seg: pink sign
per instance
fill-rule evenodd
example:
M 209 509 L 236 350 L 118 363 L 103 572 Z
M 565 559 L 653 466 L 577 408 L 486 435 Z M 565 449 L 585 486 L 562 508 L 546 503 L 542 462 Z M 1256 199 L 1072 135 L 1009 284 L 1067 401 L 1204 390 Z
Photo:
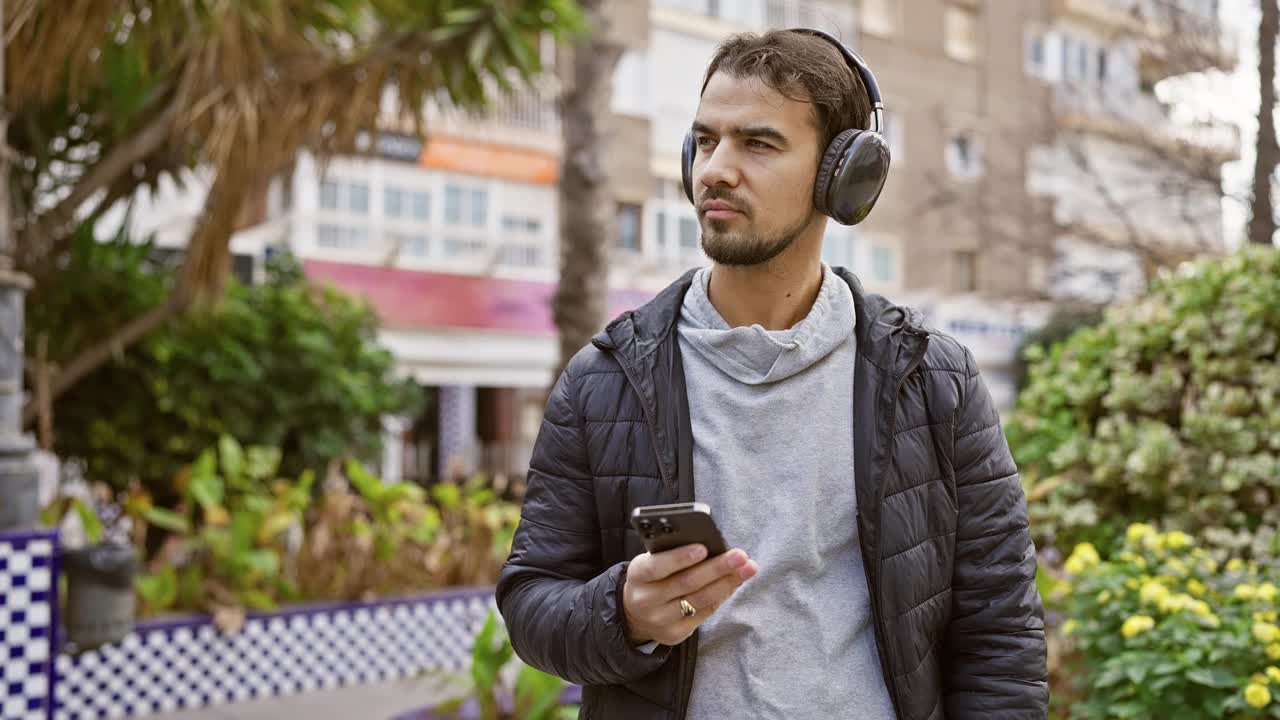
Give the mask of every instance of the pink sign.
M 404 330 L 426 330 L 440 328 L 482 329 L 551 336 L 556 334 L 550 304 L 555 288 L 554 284 L 476 276 L 426 272 L 381 266 L 306 260 L 303 264 L 307 276 L 317 282 L 328 283 L 370 302 L 386 327 Z M 609 294 L 609 320 L 624 311 L 638 307 L 652 298 L 654 293 L 632 290 L 611 290 Z

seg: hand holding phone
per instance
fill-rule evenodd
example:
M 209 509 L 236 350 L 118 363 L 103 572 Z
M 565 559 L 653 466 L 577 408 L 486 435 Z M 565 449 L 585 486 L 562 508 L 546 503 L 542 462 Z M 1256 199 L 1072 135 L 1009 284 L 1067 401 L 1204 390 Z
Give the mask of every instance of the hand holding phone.
M 653 640 L 669 646 L 678 644 L 690 636 L 739 586 L 758 572 L 758 567 L 741 548 L 729 550 L 710 516 L 710 509 L 701 503 L 636 508 L 632 516 L 633 526 L 639 531 L 648 551 L 630 561 L 623 591 L 623 608 L 629 639 L 638 645 Z

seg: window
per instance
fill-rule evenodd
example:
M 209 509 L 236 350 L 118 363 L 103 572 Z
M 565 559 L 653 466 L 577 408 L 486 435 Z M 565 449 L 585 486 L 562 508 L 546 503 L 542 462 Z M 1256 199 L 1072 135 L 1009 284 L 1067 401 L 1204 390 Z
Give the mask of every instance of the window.
M 421 257 L 429 255 L 429 243 L 428 238 L 424 235 L 416 234 L 407 236 L 400 245 L 402 254 Z
M 698 247 L 699 233 L 699 227 L 696 219 L 685 217 L 679 219 L 679 237 L 681 247 L 687 249 L 693 249 Z
M 487 222 L 487 190 L 480 188 L 465 189 L 455 184 L 448 184 L 445 190 L 445 223 L 452 225 L 461 225 L 465 222 L 475 227 L 484 227 Z
M 320 224 L 317 229 L 317 245 L 324 247 L 339 247 L 339 228 L 331 224 Z
M 360 214 L 367 214 L 369 211 L 369 189 L 368 185 L 360 183 L 354 183 L 348 186 L 348 208 L 350 212 Z
M 963 178 L 980 176 L 983 172 L 983 165 L 982 150 L 980 142 L 975 136 L 967 132 L 960 132 L 952 135 L 946 147 L 946 163 L 952 175 Z
M 861 30 L 871 34 L 881 36 L 891 36 L 897 32 L 901 0 L 862 0 L 860 10 Z
M 1048 36 L 1039 32 L 1028 32 L 1026 39 L 1026 48 L 1025 71 L 1030 77 L 1047 78 L 1049 74 L 1047 52 Z
M 402 213 L 402 204 L 403 194 L 399 189 L 393 188 L 386 188 L 384 192 L 384 214 L 388 217 L 400 217 Z
M 320 186 L 320 207 L 324 209 L 330 209 L 335 210 L 339 208 L 338 193 L 338 186 L 335 182 L 329 181 L 323 181 Z
M 316 244 L 320 247 L 346 249 L 360 248 L 367 244 L 368 235 L 366 228 L 344 226 L 322 223 L 317 226 Z
M 483 251 L 484 247 L 484 242 L 482 238 L 472 237 L 448 236 L 444 242 L 444 254 L 449 257 L 458 257 Z
M 641 215 L 641 207 L 637 205 L 620 203 L 617 207 L 617 234 L 615 240 L 616 248 L 634 252 L 640 250 Z
M 822 260 L 832 267 L 845 267 L 851 269 L 855 268 L 856 248 L 855 228 L 829 223 L 823 241 Z
M 901 166 L 905 157 L 905 124 L 902 112 L 886 110 L 883 114 L 884 123 L 883 134 L 889 146 L 891 159 L 894 166 Z
M 430 206 L 429 202 L 430 198 L 428 192 L 413 192 L 411 195 L 412 215 L 414 219 L 420 220 L 424 220 L 428 219 Z
M 976 12 L 971 9 L 949 4 L 945 9 L 944 18 L 944 49 L 947 55 L 954 59 L 964 62 L 972 62 L 979 57 L 979 30 Z
M 874 280 L 881 283 L 889 283 L 894 282 L 896 274 L 894 264 L 894 253 L 892 248 L 876 245 L 872 250 L 872 271 Z
M 542 264 L 542 249 L 536 245 L 517 244 L 513 245 L 503 245 L 499 250 L 499 262 L 506 265 L 525 267 L 535 267 Z
M 666 231 L 667 217 L 664 211 L 659 210 L 655 213 L 654 222 L 656 232 L 655 235 L 655 244 L 660 253 L 666 246 Z
M 1105 81 L 1107 77 L 1107 50 L 1104 48 L 1099 48 L 1097 55 L 1097 76 L 1100 81 Z
M 953 263 L 954 287 L 957 292 L 973 292 L 977 290 L 977 253 L 973 251 L 966 250 L 953 252 Z

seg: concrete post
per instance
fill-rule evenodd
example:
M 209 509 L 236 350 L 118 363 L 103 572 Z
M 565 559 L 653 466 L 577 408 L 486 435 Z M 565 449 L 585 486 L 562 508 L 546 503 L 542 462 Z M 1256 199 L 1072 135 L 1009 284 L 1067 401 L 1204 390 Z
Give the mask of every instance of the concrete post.
M 24 296 L 31 286 L 29 277 L 13 271 L 11 262 L 12 242 L 9 201 L 9 155 L 7 143 L 8 118 L 4 103 L 5 53 L 4 34 L 0 31 L 0 530 L 35 526 L 39 520 L 38 485 L 36 470 L 31 458 L 33 443 L 22 434 L 24 307 Z M 4 28 L 4 1 L 0 0 L 0 29 Z

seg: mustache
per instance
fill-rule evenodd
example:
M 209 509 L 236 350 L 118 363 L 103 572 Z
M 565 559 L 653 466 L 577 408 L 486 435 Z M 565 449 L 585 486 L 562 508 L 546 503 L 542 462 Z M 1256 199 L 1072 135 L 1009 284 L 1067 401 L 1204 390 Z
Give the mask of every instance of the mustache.
M 698 211 L 701 212 L 701 206 L 705 201 L 712 200 L 719 200 L 727 202 L 731 204 L 744 214 L 749 214 L 750 206 L 744 201 L 725 189 L 717 187 L 706 188 L 698 199 L 697 204 Z

